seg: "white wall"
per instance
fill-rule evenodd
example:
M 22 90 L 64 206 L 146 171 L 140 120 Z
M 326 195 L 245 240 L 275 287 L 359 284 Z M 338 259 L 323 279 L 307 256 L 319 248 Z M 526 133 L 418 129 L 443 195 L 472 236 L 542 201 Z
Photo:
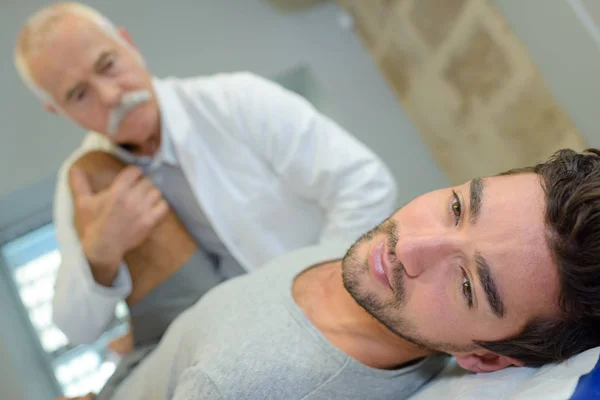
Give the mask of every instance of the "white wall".
M 321 6 L 307 13 L 296 15 L 283 14 L 259 0 L 215 0 L 167 2 L 156 0 L 127 0 L 116 2 L 94 1 L 88 2 L 128 29 L 148 60 L 151 69 L 157 76 L 209 74 L 220 71 L 249 70 L 269 78 L 298 64 L 307 64 L 316 76 L 328 101 L 336 111 L 335 119 L 370 146 L 388 162 L 403 188 L 401 201 L 406 201 L 415 195 L 446 183 L 446 179 L 435 163 L 355 34 L 340 28 L 336 22 L 338 7 L 334 4 Z M 39 103 L 22 85 L 14 71 L 11 58 L 13 44 L 18 28 L 28 15 L 44 3 L 40 0 L 0 5 L 0 52 L 6 56 L 0 58 L 2 87 L 0 117 L 5 129 L 0 135 L 3 140 L 0 155 L 0 228 L 23 215 L 48 205 L 48 196 L 52 189 L 54 174 L 60 163 L 77 144 L 83 134 L 80 129 L 61 119 L 43 112 Z

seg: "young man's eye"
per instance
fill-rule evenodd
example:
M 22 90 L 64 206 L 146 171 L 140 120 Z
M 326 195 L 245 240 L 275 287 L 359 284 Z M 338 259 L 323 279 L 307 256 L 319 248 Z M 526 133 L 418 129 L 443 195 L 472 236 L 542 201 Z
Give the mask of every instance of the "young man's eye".
M 460 202 L 460 198 L 459 197 L 455 191 L 452 191 L 451 206 L 451 210 L 452 216 L 455 220 L 457 225 L 460 221 L 460 219 L 462 215 L 462 206 Z
M 469 280 L 466 274 L 463 269 L 463 277 L 461 287 L 462 294 L 466 301 L 469 308 L 473 307 L 473 298 L 471 282 Z

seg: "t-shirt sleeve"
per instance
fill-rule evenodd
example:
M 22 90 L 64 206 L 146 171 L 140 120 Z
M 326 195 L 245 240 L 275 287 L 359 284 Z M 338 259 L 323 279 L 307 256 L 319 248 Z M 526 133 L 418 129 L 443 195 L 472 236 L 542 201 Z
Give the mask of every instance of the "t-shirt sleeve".
M 204 370 L 198 365 L 188 368 L 184 371 L 179 380 L 175 389 L 173 400 L 199 400 L 203 399 L 208 400 L 223 400 L 224 398 L 217 386 Z

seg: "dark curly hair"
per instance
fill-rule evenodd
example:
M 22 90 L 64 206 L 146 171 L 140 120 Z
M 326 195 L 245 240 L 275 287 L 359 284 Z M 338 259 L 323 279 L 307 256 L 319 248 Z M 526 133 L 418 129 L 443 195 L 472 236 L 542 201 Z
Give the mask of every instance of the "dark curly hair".
M 545 195 L 545 221 L 547 232 L 547 240 L 559 273 L 559 315 L 551 319 L 538 319 L 530 321 L 520 333 L 507 339 L 489 342 L 481 341 L 476 344 L 496 353 L 511 357 L 530 366 L 538 366 L 551 362 L 558 362 L 589 349 L 600 345 L 600 150 L 588 149 L 581 153 L 566 149 L 557 152 L 545 162 L 531 167 L 511 170 L 499 175 L 509 175 L 523 173 L 534 173 L 540 176 Z

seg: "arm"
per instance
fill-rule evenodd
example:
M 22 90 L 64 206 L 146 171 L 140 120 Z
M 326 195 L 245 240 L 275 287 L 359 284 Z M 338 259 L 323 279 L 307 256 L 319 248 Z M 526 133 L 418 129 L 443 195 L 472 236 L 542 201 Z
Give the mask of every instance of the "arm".
M 114 311 L 116 304 L 127 296 L 131 290 L 131 282 L 128 269 L 122 264 L 112 286 L 108 287 L 99 284 L 94 280 L 90 266 L 85 256 L 75 228 L 74 221 L 73 201 L 67 180 L 67 167 L 63 167 L 59 175 L 55 197 L 54 208 L 54 223 L 56 230 L 56 235 L 62 259 L 55 285 L 55 295 L 53 301 L 53 321 L 65 334 L 72 344 L 90 343 L 99 337 L 114 317 Z
M 326 223 L 321 232 L 320 241 L 331 239 L 354 240 L 390 216 L 396 206 L 396 184 L 389 170 L 373 152 L 329 118 L 317 112 L 311 104 L 303 98 L 261 78 L 248 74 L 236 74 L 225 82 L 226 96 L 238 129 L 252 147 L 264 157 L 287 187 L 298 195 L 318 203 L 326 213 Z

